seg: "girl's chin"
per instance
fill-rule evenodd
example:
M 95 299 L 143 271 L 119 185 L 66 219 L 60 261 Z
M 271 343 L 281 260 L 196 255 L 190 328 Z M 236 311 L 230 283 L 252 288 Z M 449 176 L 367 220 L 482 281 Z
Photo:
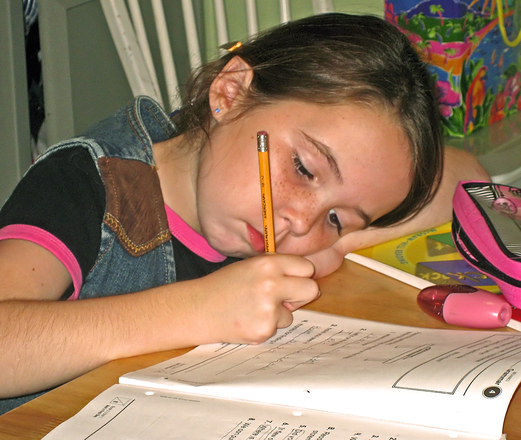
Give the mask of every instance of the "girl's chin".
M 250 250 L 249 252 L 237 251 L 231 251 L 227 250 L 229 251 L 220 251 L 221 254 L 226 256 L 227 257 L 231 257 L 235 258 L 244 259 L 250 258 L 258 255 L 258 253 L 254 253 L 256 252 Z
M 248 258 L 264 253 L 264 236 L 254 228 L 248 224 L 247 224 L 245 237 L 238 237 L 234 235 L 216 234 L 215 238 L 207 237 L 208 244 L 219 253 L 228 257 L 243 258 L 241 259 Z
M 216 240 L 215 243 L 210 243 L 211 247 L 221 254 L 227 257 L 241 258 L 242 259 L 249 258 L 258 255 L 253 249 L 244 242 L 236 243 L 236 246 L 234 246 L 229 242 L 223 242 L 219 240 Z

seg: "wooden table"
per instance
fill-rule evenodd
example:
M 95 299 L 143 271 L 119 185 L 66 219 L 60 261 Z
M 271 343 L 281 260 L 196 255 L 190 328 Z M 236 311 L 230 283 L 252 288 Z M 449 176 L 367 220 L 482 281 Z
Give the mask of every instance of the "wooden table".
M 320 281 L 322 297 L 306 308 L 319 311 L 392 323 L 434 328 L 449 328 L 451 327 L 432 318 L 421 311 L 416 304 L 417 289 L 349 261 L 345 261 L 342 267 L 336 272 Z M 75 414 L 92 399 L 104 390 L 116 383 L 122 374 L 138 369 L 143 368 L 185 353 L 189 349 L 183 349 L 157 353 L 113 361 L 58 388 L 0 417 L 0 439 L 5 440 L 23 439 L 27 440 L 40 439 L 59 424 Z M 508 410 L 503 430 L 508 434 L 508 440 L 521 440 L 521 391 L 517 390 Z M 511 331 L 509 328 L 501 331 Z

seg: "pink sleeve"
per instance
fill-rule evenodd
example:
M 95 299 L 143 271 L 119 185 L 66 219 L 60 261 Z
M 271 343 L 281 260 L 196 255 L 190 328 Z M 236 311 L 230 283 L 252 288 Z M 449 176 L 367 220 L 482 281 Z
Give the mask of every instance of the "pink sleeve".
M 71 276 L 74 288 L 74 293 L 67 299 L 72 300 L 77 299 L 82 285 L 82 276 L 81 269 L 77 260 L 73 254 L 64 243 L 48 232 L 40 228 L 34 226 L 22 224 L 13 224 L 0 229 L 0 240 L 11 239 L 20 239 L 30 241 L 43 247 L 52 253 L 55 257 L 59 259 L 68 271 Z

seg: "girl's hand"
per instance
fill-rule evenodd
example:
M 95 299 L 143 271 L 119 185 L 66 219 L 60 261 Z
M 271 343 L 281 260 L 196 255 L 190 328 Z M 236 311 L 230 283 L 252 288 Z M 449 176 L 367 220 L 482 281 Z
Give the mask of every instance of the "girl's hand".
M 202 291 L 195 300 L 200 306 L 201 320 L 213 342 L 217 341 L 253 344 L 263 342 L 274 334 L 277 329 L 289 326 L 293 320 L 292 312 L 317 298 L 320 294 L 317 283 L 312 279 L 314 272 L 314 265 L 305 258 L 293 255 L 266 254 L 229 265 L 197 281 L 207 283 L 207 288 Z
M 328 248 L 311 255 L 305 257 L 314 264 L 315 270 L 313 278 L 317 279 L 328 275 L 337 270 L 341 265 L 344 259 L 345 255 L 349 252 L 342 242 L 342 239 Z

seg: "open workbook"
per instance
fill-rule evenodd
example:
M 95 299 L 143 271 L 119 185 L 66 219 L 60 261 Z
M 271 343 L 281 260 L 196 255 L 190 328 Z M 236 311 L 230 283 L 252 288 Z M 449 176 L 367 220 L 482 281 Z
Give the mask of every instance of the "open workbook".
M 423 439 L 500 439 L 506 410 L 521 379 L 521 334 L 514 332 L 496 332 L 426 329 L 373 322 L 303 310 L 295 311 L 293 324 L 264 343 L 256 345 L 213 344 L 199 347 L 188 353 L 157 365 L 122 376 L 118 384 L 103 392 L 76 415 L 56 428 L 44 439 L 135 439 L 304 440 Z

